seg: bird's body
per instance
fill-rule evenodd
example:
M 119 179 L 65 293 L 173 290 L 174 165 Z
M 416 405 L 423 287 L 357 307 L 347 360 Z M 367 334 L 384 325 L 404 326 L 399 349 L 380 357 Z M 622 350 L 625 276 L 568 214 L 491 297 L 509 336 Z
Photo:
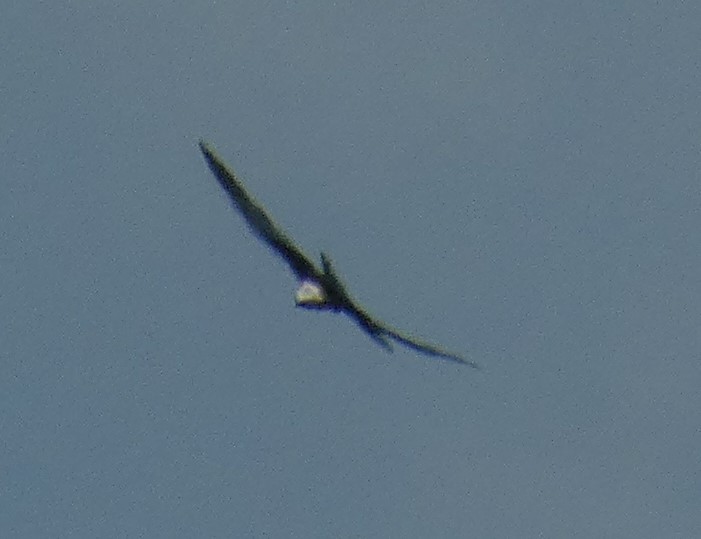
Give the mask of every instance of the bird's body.
M 309 309 L 340 311 L 348 315 L 377 342 L 385 349 L 391 351 L 392 347 L 388 339 L 392 339 L 424 354 L 453 361 L 477 368 L 477 364 L 425 342 L 405 335 L 374 319 L 353 300 L 340 280 L 327 255 L 321 252 L 321 268 L 317 267 L 272 220 L 261 206 L 245 190 L 242 183 L 207 144 L 201 141 L 200 148 L 211 170 L 222 187 L 227 191 L 233 204 L 241 213 L 253 232 L 286 261 L 301 283 L 295 294 L 295 302 L 297 306 Z

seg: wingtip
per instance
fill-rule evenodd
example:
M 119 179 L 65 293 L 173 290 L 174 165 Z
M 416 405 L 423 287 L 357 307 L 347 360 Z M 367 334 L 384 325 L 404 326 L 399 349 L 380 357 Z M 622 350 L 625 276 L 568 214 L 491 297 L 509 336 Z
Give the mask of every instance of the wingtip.
M 215 169 L 224 169 L 226 168 L 223 162 L 214 149 L 210 144 L 203 139 L 199 139 L 198 145 L 203 156 L 210 168 Z M 215 174 L 219 174 L 219 172 L 215 171 Z
M 212 155 L 213 151 L 210 146 L 204 139 L 200 138 L 198 142 L 198 145 L 202 153 L 208 156 Z
M 470 367 L 476 370 L 482 371 L 483 370 L 480 364 L 477 363 L 458 356 L 454 356 L 453 359 L 459 363 L 466 366 Z
M 467 359 L 457 354 L 452 353 L 441 350 L 434 350 L 430 352 L 424 350 L 424 352 L 437 358 L 444 360 L 449 361 L 478 370 L 482 370 L 482 367 L 476 362 Z

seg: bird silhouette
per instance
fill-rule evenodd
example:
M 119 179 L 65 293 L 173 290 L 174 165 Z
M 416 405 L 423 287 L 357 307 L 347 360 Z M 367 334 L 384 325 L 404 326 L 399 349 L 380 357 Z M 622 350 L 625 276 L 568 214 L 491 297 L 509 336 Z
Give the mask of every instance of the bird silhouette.
M 262 206 L 247 193 L 241 181 L 206 142 L 200 141 L 199 146 L 209 167 L 220 184 L 228 194 L 234 206 L 242 215 L 253 232 L 287 262 L 301 284 L 295 294 L 295 302 L 298 307 L 309 309 L 343 312 L 350 317 L 373 339 L 387 351 L 392 351 L 391 339 L 419 352 L 434 357 L 452 361 L 475 368 L 479 368 L 478 364 L 459 355 L 444 350 L 434 345 L 407 335 L 373 318 L 351 298 L 336 272 L 328 255 L 320 252 L 321 267 L 317 267 L 268 215 Z

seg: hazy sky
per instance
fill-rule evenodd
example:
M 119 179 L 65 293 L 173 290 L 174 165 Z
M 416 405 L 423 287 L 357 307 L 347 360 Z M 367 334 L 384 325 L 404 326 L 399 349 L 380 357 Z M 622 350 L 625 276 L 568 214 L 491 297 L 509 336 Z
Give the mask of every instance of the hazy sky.
M 2 165 L 0 283 L 0 536 L 5 537 L 475 537 L 689 538 L 701 536 L 701 248 L 701 4 L 694 2 L 578 2 L 528 2 L 90 2 L 10 2 L 0 18 L 0 161 Z M 207 169 L 196 145 L 200 136 L 210 142 L 311 257 L 328 250 L 354 296 L 379 318 L 467 355 L 484 366 L 482 372 L 431 359 L 402 348 L 388 355 L 343 316 L 295 309 L 292 272 L 250 234 Z

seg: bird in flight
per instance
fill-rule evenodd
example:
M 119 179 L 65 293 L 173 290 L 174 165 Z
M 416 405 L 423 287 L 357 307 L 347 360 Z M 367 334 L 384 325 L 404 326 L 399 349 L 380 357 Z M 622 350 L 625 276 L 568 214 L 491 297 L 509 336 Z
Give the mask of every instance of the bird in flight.
M 387 351 L 392 352 L 391 339 L 419 352 L 427 355 L 452 361 L 475 368 L 479 368 L 478 364 L 431 344 L 404 334 L 384 324 L 372 317 L 352 299 L 341 282 L 328 256 L 324 253 L 320 253 L 321 267 L 317 267 L 272 220 L 261 205 L 254 200 L 246 191 L 241 181 L 235 174 L 219 157 L 207 143 L 200 141 L 199 146 L 209 167 L 220 184 L 228 194 L 234 206 L 242 215 L 253 232 L 287 262 L 301 284 L 295 294 L 295 302 L 297 306 L 309 309 L 343 312 L 356 322 L 365 332 Z

